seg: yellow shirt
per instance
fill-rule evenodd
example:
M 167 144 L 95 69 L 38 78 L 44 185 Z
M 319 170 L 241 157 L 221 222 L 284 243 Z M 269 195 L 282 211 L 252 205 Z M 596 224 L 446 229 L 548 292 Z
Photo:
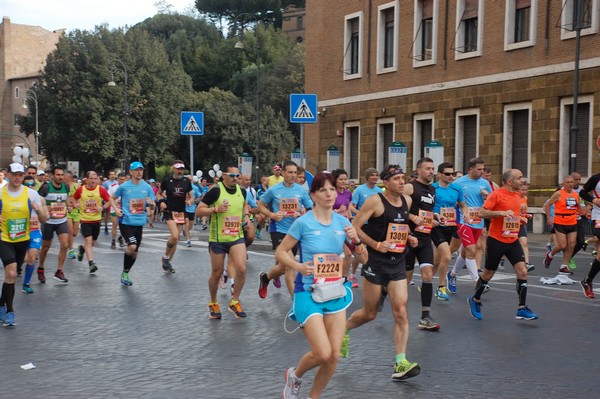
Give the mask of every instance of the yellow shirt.
M 279 175 L 281 176 L 278 177 L 274 175 L 270 175 L 268 179 L 268 186 L 269 188 L 272 187 L 281 182 L 283 182 L 283 176 Z

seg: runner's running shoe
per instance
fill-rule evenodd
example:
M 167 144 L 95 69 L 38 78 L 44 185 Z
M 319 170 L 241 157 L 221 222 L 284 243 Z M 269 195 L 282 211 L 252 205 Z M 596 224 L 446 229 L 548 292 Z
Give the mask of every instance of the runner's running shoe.
M 419 320 L 418 327 L 419 329 L 431 331 L 437 331 L 441 328 L 440 324 L 436 323 L 431 317 L 428 316 Z
M 481 320 L 482 320 L 481 306 L 482 306 L 481 302 L 477 302 L 473 299 L 473 295 L 467 299 L 467 303 L 468 303 L 471 316 L 476 319 Z
M 448 287 L 448 291 L 451 293 L 455 294 L 457 290 L 456 283 L 456 279 L 457 281 L 456 275 L 454 276 L 451 275 L 451 272 L 448 272 L 447 275 Z
M 447 292 L 447 288 L 444 286 L 440 286 L 442 287 L 438 287 L 435 294 L 438 299 L 443 301 L 447 301 L 449 300 L 449 296 Z
M 213 319 L 221 319 L 222 315 L 218 303 L 210 303 L 209 302 L 208 307 L 210 314 L 210 318 Z
M 0 307 L 0 322 L 2 323 L 6 320 L 7 314 L 7 309 L 5 305 L 1 306 Z
M 123 272 L 121 275 L 121 283 L 126 286 L 132 286 L 133 284 L 131 280 L 129 279 L 128 272 Z
M 38 279 L 40 283 L 44 284 L 46 281 L 45 275 L 45 271 L 43 268 L 39 268 L 38 266 L 37 273 Z
M 113 238 L 113 240 L 111 240 L 111 249 L 116 249 L 116 242 Z
M 573 273 L 569 268 L 568 266 L 562 265 L 559 270 L 559 274 L 564 275 L 572 275 Z
M 577 266 L 576 265 L 573 258 L 572 257 L 569 261 L 568 266 L 571 269 L 576 269 Z
M 121 248 L 125 247 L 125 242 L 123 237 L 121 236 L 118 237 L 119 247 Z
M 273 278 L 273 284 L 277 289 L 281 288 L 281 281 L 280 276 Z
M 91 274 L 95 273 L 98 269 L 97 265 L 93 262 L 91 262 L 91 264 L 89 266 L 89 273 Z
M 75 259 L 76 257 L 75 251 L 72 249 L 71 248 L 68 252 L 68 258 L 71 259 Z
M 23 292 L 29 294 L 35 293 L 34 292 L 34 291 L 29 284 L 23 284 L 22 289 Z
M 516 317 L 518 319 L 529 320 L 533 320 L 538 319 L 538 315 L 534 313 L 526 306 L 517 310 Z
M 11 327 L 16 325 L 15 321 L 15 317 L 14 312 L 8 312 L 6 315 L 5 320 L 4 318 L 3 326 L 7 327 Z
M 167 273 L 175 273 L 175 269 L 173 269 L 172 264 L 171 266 L 170 260 L 163 257 L 162 260 L 162 267 L 164 272 Z
M 236 318 L 245 318 L 246 314 L 243 309 L 240 302 L 238 301 L 237 303 L 233 303 L 233 300 L 229 303 L 228 310 L 235 314 Z
M 266 298 L 269 281 L 266 273 L 262 272 L 259 275 L 259 284 L 258 293 L 259 297 L 263 299 Z
M 391 378 L 397 381 L 403 380 L 414 377 L 420 374 L 421 370 L 419 363 L 412 363 L 405 359 L 401 362 L 395 364 L 394 371 Z
M 579 282 L 583 290 L 585 296 L 591 299 L 595 299 L 595 295 L 593 289 L 592 282 L 587 283 L 585 279 Z
M 297 399 L 299 396 L 299 392 L 302 382 L 302 378 L 295 378 L 294 375 L 295 368 L 291 367 L 286 371 L 285 376 L 285 384 L 284 389 L 282 393 L 282 399 Z
M 85 251 L 85 249 L 83 245 L 79 245 L 78 250 L 77 259 L 78 261 L 82 261 Z
M 348 277 L 348 282 L 349 280 L 352 284 L 352 288 L 358 288 L 359 286 L 358 280 L 356 276 L 354 275 Z
M 54 280 L 55 279 L 63 283 L 67 283 L 68 281 L 68 280 L 64 275 L 63 271 L 61 270 L 57 270 L 54 276 Z
M 553 258 L 551 257 L 550 256 L 551 252 L 549 251 L 548 251 L 545 256 L 544 262 L 545 268 L 549 268 L 549 267 L 551 263 Z

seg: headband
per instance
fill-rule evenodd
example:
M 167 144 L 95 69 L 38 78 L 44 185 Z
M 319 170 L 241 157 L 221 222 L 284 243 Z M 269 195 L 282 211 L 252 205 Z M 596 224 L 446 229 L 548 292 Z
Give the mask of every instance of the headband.
M 400 168 L 396 168 L 398 169 L 392 169 L 387 171 L 381 175 L 381 179 L 384 180 L 388 180 L 394 176 L 400 174 L 404 174 L 403 170 Z

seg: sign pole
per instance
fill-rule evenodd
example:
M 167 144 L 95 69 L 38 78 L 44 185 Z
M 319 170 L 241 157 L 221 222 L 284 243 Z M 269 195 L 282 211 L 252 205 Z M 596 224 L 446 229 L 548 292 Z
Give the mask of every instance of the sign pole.
M 300 125 L 300 162 L 302 167 L 305 168 L 306 168 L 304 158 L 304 125 L 302 122 Z
M 194 158 L 193 137 L 195 136 L 191 135 L 190 136 L 189 138 L 190 142 L 190 173 L 193 174 L 194 172 Z

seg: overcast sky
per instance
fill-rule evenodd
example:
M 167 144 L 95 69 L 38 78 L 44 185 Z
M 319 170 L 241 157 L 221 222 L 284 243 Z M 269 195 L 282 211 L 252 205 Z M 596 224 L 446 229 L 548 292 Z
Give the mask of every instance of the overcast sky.
M 0 9 L 3 17 L 9 17 L 12 24 L 38 25 L 50 31 L 65 28 L 68 32 L 75 29 L 86 30 L 93 30 L 96 25 L 108 23 L 109 28 L 118 28 L 126 25 L 132 26 L 141 21 L 156 14 L 158 9 L 155 5 L 157 0 L 29 0 L 1 0 Z M 173 6 L 172 10 L 182 13 L 194 4 L 195 0 L 166 0 L 166 3 Z

